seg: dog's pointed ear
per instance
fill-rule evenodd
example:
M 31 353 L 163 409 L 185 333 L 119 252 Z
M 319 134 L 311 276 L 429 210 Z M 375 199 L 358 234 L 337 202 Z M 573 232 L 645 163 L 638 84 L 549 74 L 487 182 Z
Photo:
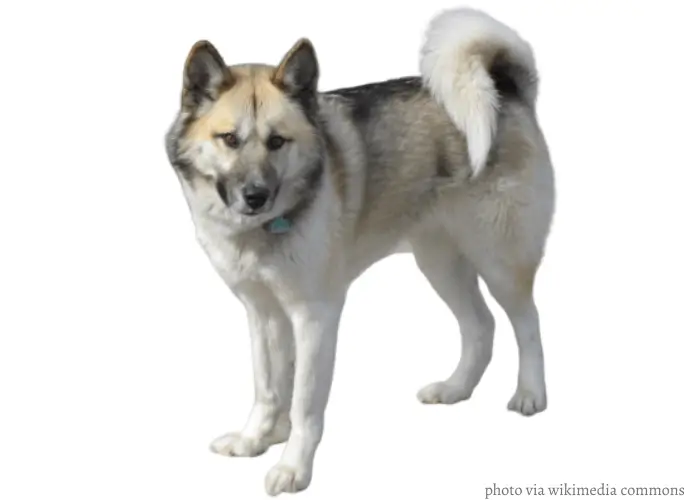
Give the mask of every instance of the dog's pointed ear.
M 215 47 L 209 41 L 201 40 L 193 45 L 186 60 L 183 74 L 182 107 L 192 110 L 198 107 L 205 101 L 214 101 L 222 91 L 232 84 L 232 76 L 223 59 Z
M 319 75 L 319 68 L 315 50 L 310 40 L 306 38 L 302 38 L 287 52 L 275 71 L 273 78 L 273 82 L 284 90 L 294 95 L 303 92 L 316 92 Z

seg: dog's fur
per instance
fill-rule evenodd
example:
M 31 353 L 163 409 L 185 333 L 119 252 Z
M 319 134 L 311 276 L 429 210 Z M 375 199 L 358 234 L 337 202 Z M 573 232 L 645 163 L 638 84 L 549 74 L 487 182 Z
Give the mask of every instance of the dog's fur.
M 533 287 L 554 212 L 554 179 L 547 146 L 536 117 L 537 72 L 531 47 L 510 28 L 482 12 L 464 8 L 445 11 L 430 22 L 420 57 L 421 75 L 327 92 L 318 91 L 319 67 L 312 43 L 303 38 L 274 66 L 251 64 L 227 66 L 215 48 L 205 40 L 194 45 L 185 64 L 181 109 L 167 136 L 167 151 L 191 211 L 197 238 L 222 278 L 246 308 L 253 346 L 256 401 L 244 430 L 214 440 L 212 450 L 225 455 L 254 456 L 276 443 L 287 441 L 281 460 L 266 476 L 268 494 L 304 490 L 310 483 L 315 452 L 321 438 L 334 364 L 337 330 L 348 287 L 368 266 L 393 253 L 410 249 L 422 273 L 458 319 L 462 341 L 461 360 L 449 379 L 428 385 L 417 394 L 421 402 L 450 404 L 470 398 L 491 359 L 495 323 L 477 284 L 480 275 L 511 321 L 519 349 L 519 377 L 509 408 L 528 416 L 544 410 L 547 403 L 538 314 L 533 298 Z M 263 187 L 269 193 L 252 206 L 246 190 Z M 286 233 L 273 231 L 276 220 L 288 224 Z

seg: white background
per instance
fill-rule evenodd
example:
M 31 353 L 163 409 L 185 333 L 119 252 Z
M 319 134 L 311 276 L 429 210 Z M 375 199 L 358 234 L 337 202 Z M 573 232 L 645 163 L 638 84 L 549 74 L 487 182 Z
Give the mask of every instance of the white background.
M 0 187 L 0 499 L 264 499 L 264 475 L 280 456 L 281 446 L 256 459 L 223 458 L 207 451 L 212 438 L 243 425 L 252 400 L 252 368 L 244 312 L 215 274 L 196 242 L 184 198 L 165 155 L 163 138 L 178 105 L 182 65 L 192 43 L 203 37 L 213 42 L 229 62 L 277 62 L 299 36 L 311 37 L 320 58 L 323 90 L 417 73 L 418 50 L 428 18 L 451 2 L 406 2 L 197 2 L 182 4 L 149 2 L 4 4 L 0 9 L 1 168 Z M 545 351 L 549 409 L 530 419 L 505 411 L 517 378 L 516 340 L 502 311 L 488 298 L 497 320 L 495 358 L 471 401 L 450 407 L 421 406 L 414 397 L 420 386 L 449 375 L 459 357 L 456 322 L 415 268 L 411 256 L 392 257 L 370 269 L 352 288 L 342 325 L 335 381 L 311 487 L 302 496 L 309 499 L 383 498 L 484 499 L 486 486 L 583 485 L 685 487 L 685 498 L 698 498 L 698 323 L 700 162 L 698 158 L 698 29 L 690 2 L 592 1 L 475 1 L 470 2 L 516 28 L 534 47 L 542 78 L 538 115 L 550 145 L 557 175 L 558 207 L 548 251 L 536 284 Z

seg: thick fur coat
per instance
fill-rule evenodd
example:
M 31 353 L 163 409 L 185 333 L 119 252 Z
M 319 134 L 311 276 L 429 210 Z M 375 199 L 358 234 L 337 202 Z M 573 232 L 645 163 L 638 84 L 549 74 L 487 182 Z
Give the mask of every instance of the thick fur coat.
M 327 92 L 318 91 L 319 64 L 311 41 L 302 38 L 276 65 L 243 64 L 228 66 L 209 41 L 195 43 L 185 63 L 181 107 L 167 135 L 167 151 L 189 206 L 197 238 L 218 273 L 246 308 L 254 355 L 255 403 L 244 429 L 213 441 L 214 452 L 231 455 L 256 456 L 275 443 L 287 442 L 279 462 L 266 476 L 266 489 L 270 495 L 304 490 L 310 484 L 315 453 L 324 431 L 324 414 L 332 381 L 338 325 L 349 285 L 372 264 L 398 251 L 411 251 L 420 270 L 458 320 L 462 339 L 461 358 L 450 378 L 421 388 L 417 397 L 424 403 L 452 404 L 470 398 L 491 359 L 495 323 L 477 283 L 480 276 L 508 315 L 516 335 L 520 358 L 517 386 L 507 407 L 528 416 L 544 410 L 547 406 L 543 354 L 533 288 L 554 212 L 554 180 L 548 149 L 536 117 L 538 78 L 532 49 L 514 30 L 482 12 L 457 8 L 437 15 L 429 24 L 420 57 L 420 75 Z

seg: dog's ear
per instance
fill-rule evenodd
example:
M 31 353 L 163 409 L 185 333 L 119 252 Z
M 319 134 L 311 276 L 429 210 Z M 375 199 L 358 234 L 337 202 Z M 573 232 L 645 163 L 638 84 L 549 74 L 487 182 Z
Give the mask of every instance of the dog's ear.
M 197 109 L 203 102 L 216 100 L 221 92 L 230 86 L 233 82 L 232 76 L 223 59 L 215 47 L 209 41 L 201 40 L 193 45 L 186 60 L 183 74 L 182 107 L 190 110 Z
M 316 92 L 319 75 L 319 68 L 315 50 L 309 39 L 302 38 L 288 51 L 274 72 L 273 81 L 276 85 L 292 95 L 297 95 L 304 92 Z

